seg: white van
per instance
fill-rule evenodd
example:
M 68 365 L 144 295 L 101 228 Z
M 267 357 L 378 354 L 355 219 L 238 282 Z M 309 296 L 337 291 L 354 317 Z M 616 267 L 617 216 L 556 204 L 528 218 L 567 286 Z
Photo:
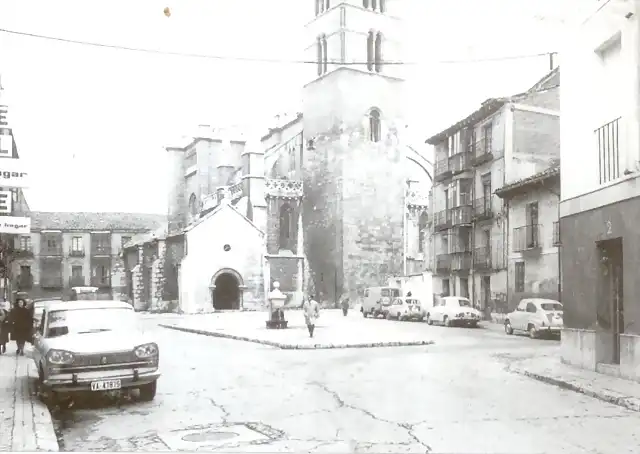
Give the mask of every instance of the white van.
M 401 291 L 399 288 L 387 287 L 371 287 L 366 289 L 362 302 L 361 311 L 366 319 L 369 315 L 375 318 L 379 316 L 383 316 L 386 317 L 389 307 L 394 299 L 401 296 Z

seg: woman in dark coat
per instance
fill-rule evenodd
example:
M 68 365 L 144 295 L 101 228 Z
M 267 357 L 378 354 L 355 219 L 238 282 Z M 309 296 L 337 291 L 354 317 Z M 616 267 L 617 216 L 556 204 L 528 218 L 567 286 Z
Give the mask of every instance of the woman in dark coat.
M 10 321 L 9 312 L 4 309 L 0 309 L 0 354 L 6 353 L 6 345 L 9 341 L 9 334 L 11 330 L 11 325 Z
M 25 343 L 31 339 L 33 326 L 33 322 L 31 312 L 27 307 L 26 301 L 22 299 L 19 299 L 11 312 L 12 330 L 12 338 L 17 342 L 17 350 L 16 354 L 24 355 L 24 349 Z

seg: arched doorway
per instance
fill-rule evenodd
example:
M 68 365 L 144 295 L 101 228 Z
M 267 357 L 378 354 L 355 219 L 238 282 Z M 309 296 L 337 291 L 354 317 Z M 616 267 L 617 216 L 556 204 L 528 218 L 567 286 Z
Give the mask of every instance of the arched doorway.
M 215 310 L 237 310 L 241 308 L 243 284 L 241 276 L 235 270 L 229 269 L 222 269 L 213 276 L 211 284 L 212 292 L 212 302 Z

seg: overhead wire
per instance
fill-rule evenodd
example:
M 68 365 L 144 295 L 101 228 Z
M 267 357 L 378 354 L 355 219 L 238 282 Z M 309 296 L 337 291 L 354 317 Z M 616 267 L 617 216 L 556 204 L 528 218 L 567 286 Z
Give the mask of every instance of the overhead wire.
M 193 58 L 210 59 L 226 61 L 284 64 L 318 64 L 317 60 L 279 59 L 205 54 L 197 53 L 171 51 L 103 43 L 65 38 L 0 28 L 1 33 L 64 43 L 88 46 L 101 48 L 160 55 Z M 453 64 L 476 63 L 504 61 L 546 57 L 557 52 L 541 52 L 535 53 L 495 57 L 476 58 L 470 59 L 448 60 L 418 62 L 414 61 L 384 61 L 384 65 L 404 66 L 430 64 Z M 345 66 L 363 66 L 370 63 L 363 61 L 343 62 L 339 61 L 326 61 L 330 64 L 337 64 Z

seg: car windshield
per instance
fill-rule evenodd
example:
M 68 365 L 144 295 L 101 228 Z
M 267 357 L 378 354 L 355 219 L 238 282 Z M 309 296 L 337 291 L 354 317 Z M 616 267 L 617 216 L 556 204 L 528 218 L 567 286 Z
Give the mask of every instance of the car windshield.
M 467 299 L 463 298 L 460 298 L 456 299 L 452 299 L 451 301 L 453 306 L 468 307 L 472 306 L 471 305 L 470 301 Z
M 389 288 L 385 288 L 381 290 L 381 296 L 384 297 L 399 297 L 400 295 L 400 291 L 399 289 Z
M 80 334 L 100 332 L 128 330 L 135 329 L 137 321 L 134 310 L 123 308 L 90 308 L 88 309 L 56 310 L 49 313 L 48 322 L 47 337 L 55 337 L 70 334 Z
M 541 308 L 546 311 L 563 311 L 563 307 L 561 303 L 541 303 Z

